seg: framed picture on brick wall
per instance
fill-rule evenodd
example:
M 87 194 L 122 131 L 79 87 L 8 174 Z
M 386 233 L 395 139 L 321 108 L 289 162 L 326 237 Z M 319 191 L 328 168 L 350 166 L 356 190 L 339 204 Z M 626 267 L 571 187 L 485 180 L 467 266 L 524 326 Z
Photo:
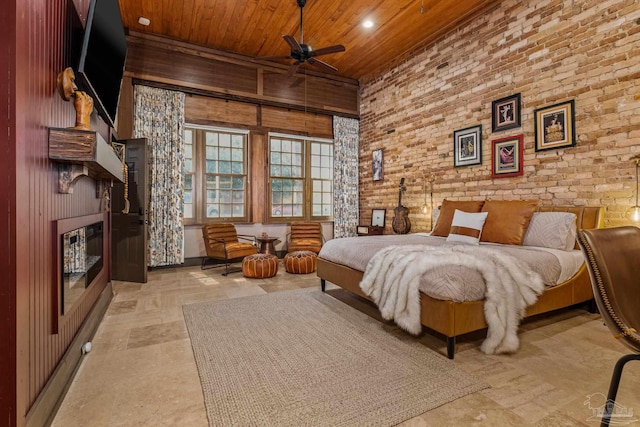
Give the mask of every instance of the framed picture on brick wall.
M 535 142 L 535 151 L 540 151 L 575 146 L 576 142 L 575 137 L 575 107 L 574 100 L 568 101 L 541 108 L 534 110 Z
M 379 149 L 372 152 L 372 161 L 373 181 L 379 181 L 383 179 L 384 174 L 383 153 L 383 149 Z
M 520 110 L 521 100 L 521 94 L 520 93 L 496 100 L 492 102 L 492 131 L 496 132 L 521 127 L 521 114 Z
M 492 140 L 492 178 L 498 178 L 518 176 L 523 175 L 523 134 Z
M 476 165 L 482 164 L 482 125 L 478 125 L 454 131 L 454 166 L 456 167 Z

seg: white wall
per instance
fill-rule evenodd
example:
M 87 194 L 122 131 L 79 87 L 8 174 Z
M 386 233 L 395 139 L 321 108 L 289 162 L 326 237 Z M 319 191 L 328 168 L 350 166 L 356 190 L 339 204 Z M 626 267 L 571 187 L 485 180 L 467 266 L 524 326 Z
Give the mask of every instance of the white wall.
M 287 234 L 290 230 L 289 224 L 269 224 L 255 223 L 253 224 L 237 224 L 236 227 L 238 234 L 253 235 L 251 236 L 261 235 L 264 231 L 270 236 L 278 237 L 279 241 L 273 242 L 277 251 L 286 250 L 286 238 Z M 204 256 L 206 253 L 202 236 L 201 226 L 185 226 L 185 258 L 192 258 Z M 322 224 L 325 241 L 329 240 L 333 238 L 333 222 L 326 222 Z

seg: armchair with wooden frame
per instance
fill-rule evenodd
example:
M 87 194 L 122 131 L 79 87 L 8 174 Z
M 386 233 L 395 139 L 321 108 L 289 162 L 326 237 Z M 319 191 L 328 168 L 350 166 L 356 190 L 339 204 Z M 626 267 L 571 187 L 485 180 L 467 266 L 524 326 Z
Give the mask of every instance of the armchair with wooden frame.
M 324 241 L 321 222 L 293 221 L 291 224 L 291 230 L 287 236 L 287 252 L 302 251 L 311 251 L 316 253 L 319 253 Z
M 243 239 L 254 243 L 256 237 L 247 235 L 238 235 L 234 224 L 230 223 L 221 223 L 219 224 L 206 224 L 202 226 L 202 232 L 206 251 L 206 255 L 202 260 L 201 268 L 205 270 L 208 259 L 224 261 L 225 272 L 221 274 L 225 276 L 232 272 L 242 271 L 238 269 L 229 270 L 229 266 L 232 261 L 238 261 L 247 256 L 255 254 L 259 251 L 253 243 L 244 242 L 240 242 L 239 239 Z M 219 263 L 208 268 L 218 267 L 223 265 Z

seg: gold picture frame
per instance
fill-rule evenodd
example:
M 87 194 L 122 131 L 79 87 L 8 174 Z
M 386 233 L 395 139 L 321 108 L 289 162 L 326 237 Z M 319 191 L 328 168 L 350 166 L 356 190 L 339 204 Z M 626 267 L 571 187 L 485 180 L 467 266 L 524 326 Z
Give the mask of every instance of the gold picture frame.
M 541 108 L 534 110 L 535 146 L 535 152 L 569 147 L 576 145 L 575 130 L 575 104 L 574 100 L 569 100 L 564 102 Z

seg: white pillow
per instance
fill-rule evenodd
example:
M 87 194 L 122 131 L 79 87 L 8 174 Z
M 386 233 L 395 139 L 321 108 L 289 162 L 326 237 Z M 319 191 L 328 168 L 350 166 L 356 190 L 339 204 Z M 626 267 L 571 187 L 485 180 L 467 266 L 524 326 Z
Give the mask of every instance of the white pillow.
M 568 212 L 536 212 L 533 215 L 523 240 L 523 246 L 534 246 L 543 247 L 567 251 L 573 250 L 575 246 L 576 232 L 576 215 Z
M 487 218 L 488 212 L 473 213 L 469 213 L 455 209 L 450 231 L 446 241 L 449 242 L 456 242 L 469 243 L 478 245 L 484 224 Z
M 432 211 L 432 228 L 435 228 L 440 212 L 440 209 L 438 208 L 434 208 Z

